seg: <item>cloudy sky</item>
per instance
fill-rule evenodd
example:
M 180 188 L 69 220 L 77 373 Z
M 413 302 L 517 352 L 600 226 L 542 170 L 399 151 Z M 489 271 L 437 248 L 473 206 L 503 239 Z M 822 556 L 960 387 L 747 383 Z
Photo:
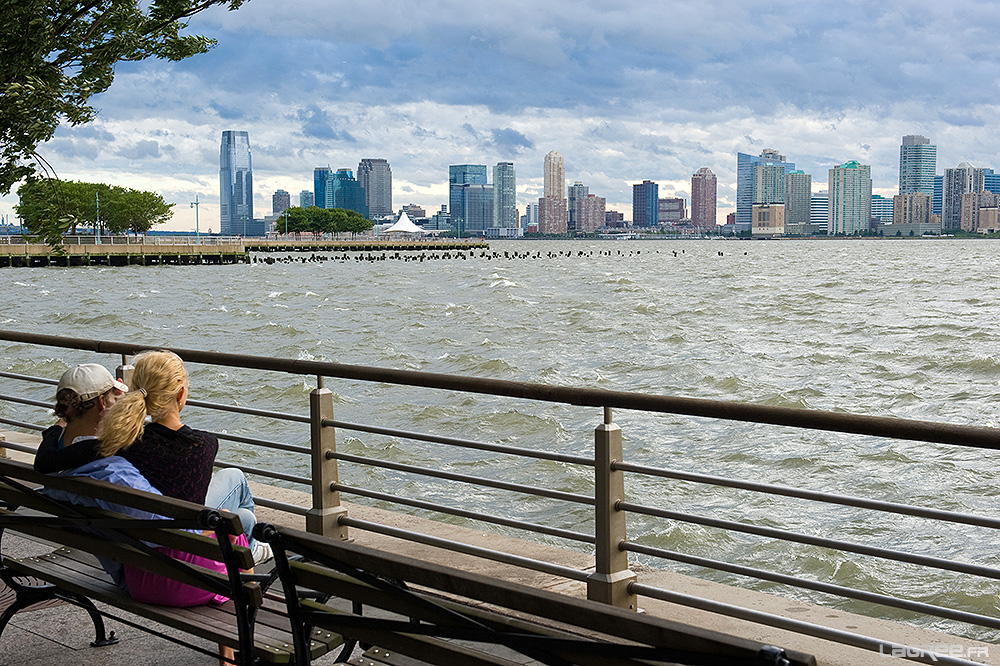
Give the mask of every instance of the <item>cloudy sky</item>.
M 41 151 L 63 178 L 104 182 L 157 191 L 176 206 L 170 229 L 194 229 L 194 197 L 200 199 L 200 227 L 218 229 L 218 164 L 222 130 L 249 130 L 252 146 L 256 216 L 270 213 L 272 192 L 311 189 L 315 165 L 355 168 L 362 157 L 384 157 L 392 164 L 394 208 L 413 202 L 434 210 L 447 201 L 448 164 L 515 162 L 520 209 L 541 195 L 543 155 L 556 149 L 565 157 L 567 185 L 578 180 L 631 218 L 631 185 L 646 178 L 660 183 L 660 196 L 689 196 L 690 177 L 700 166 L 712 169 L 719 178 L 719 222 L 735 207 L 736 153 L 776 148 L 814 177 L 814 189 L 824 189 L 829 167 L 854 159 L 871 165 L 875 193 L 895 195 L 898 182 L 898 147 L 903 134 L 924 134 L 938 146 L 938 173 L 963 161 L 1000 169 L 995 128 L 1000 94 L 1000 49 L 996 48 L 1000 3 L 965 0 L 845 1 L 835 4 L 792 1 L 509 0 L 491 2 L 370 0 L 252 0 L 235 13 L 212 9 L 193 19 L 189 30 L 219 40 L 213 52 L 178 63 L 151 62 L 120 65 L 112 89 L 95 99 L 98 121 L 78 128 L 62 128 Z M 0 215 L 10 215 L 16 196 L 0 198 Z

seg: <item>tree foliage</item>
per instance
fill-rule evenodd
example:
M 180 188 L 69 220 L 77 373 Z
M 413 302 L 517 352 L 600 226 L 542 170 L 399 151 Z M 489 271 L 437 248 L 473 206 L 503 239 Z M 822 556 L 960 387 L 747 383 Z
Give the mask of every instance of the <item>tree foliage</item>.
M 160 194 L 111 185 L 31 177 L 18 190 L 19 202 L 15 207 L 24 225 L 31 233 L 50 245 L 61 246 L 61 236 L 81 224 L 93 227 L 99 222 L 101 230 L 112 233 L 143 233 L 171 218 L 173 204 L 167 204 Z
M 216 43 L 205 36 L 181 35 L 186 19 L 214 5 L 237 9 L 245 0 L 110 0 L 98 1 L 40 0 L 0 0 L 0 194 L 8 194 L 16 183 L 40 171 L 49 172 L 48 164 L 36 152 L 38 145 L 50 139 L 61 122 L 77 125 L 91 121 L 96 113 L 89 103 L 92 96 L 104 91 L 112 84 L 116 63 L 156 58 L 177 61 L 206 51 Z
M 339 208 L 327 209 L 312 206 L 307 208 L 295 207 L 289 208 L 278 219 L 275 224 L 275 230 L 281 233 L 286 232 L 286 213 L 287 215 L 287 232 L 339 233 L 344 232 L 360 233 L 372 228 L 373 223 L 362 215 L 354 211 Z

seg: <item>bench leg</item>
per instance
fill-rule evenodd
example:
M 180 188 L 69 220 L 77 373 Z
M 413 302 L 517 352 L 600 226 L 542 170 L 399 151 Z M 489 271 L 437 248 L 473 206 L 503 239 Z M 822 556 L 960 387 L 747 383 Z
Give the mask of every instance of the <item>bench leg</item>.
M 56 587 L 50 584 L 26 585 L 17 580 L 18 576 L 5 567 L 0 570 L 0 577 L 7 586 L 15 592 L 15 600 L 0 616 L 0 637 L 7 625 L 16 613 L 38 603 L 56 599 Z
M 87 611 L 90 616 L 95 628 L 96 637 L 94 641 L 90 643 L 91 647 L 100 647 L 117 644 L 119 640 L 114 631 L 107 632 L 104 624 L 103 617 L 90 599 L 76 594 L 63 591 L 62 594 L 73 599 L 73 601 Z

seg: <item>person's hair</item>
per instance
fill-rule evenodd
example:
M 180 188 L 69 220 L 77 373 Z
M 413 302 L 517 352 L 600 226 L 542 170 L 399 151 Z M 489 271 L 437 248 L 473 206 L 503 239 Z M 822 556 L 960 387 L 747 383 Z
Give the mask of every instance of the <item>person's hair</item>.
M 88 411 L 96 405 L 100 396 L 95 397 L 85 401 L 81 401 L 80 396 L 72 389 L 61 389 L 57 394 L 54 410 L 55 415 L 63 419 L 67 422 L 71 422 L 81 417 Z M 111 392 L 114 389 L 109 389 L 104 395 Z
M 130 390 L 117 401 L 103 417 L 98 427 L 99 451 L 102 456 L 114 455 L 129 446 L 143 435 L 146 416 L 155 420 L 172 410 L 176 404 L 178 390 L 187 385 L 187 374 L 181 360 L 176 354 L 166 351 L 145 351 L 136 355 L 133 360 L 134 369 L 129 382 Z

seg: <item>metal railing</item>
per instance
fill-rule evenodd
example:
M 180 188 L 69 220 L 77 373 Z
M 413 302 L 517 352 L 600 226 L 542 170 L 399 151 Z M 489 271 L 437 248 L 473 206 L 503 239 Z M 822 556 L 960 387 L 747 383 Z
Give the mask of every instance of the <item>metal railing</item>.
M 312 495 L 308 508 L 262 499 L 260 504 L 306 517 L 309 531 L 346 539 L 350 529 L 365 530 L 511 564 L 586 583 L 589 598 L 636 609 L 639 594 L 882 652 L 899 647 L 886 640 L 692 596 L 640 582 L 630 567 L 630 553 L 653 562 L 673 561 L 708 570 L 999 631 L 1000 618 L 980 612 L 896 596 L 796 574 L 650 545 L 628 534 L 628 519 L 639 517 L 715 530 L 844 553 L 846 558 L 871 558 L 955 576 L 956 586 L 969 579 L 1000 580 L 1000 567 L 827 536 L 632 501 L 626 498 L 626 483 L 678 482 L 861 510 L 879 515 L 904 516 L 990 530 L 1000 529 L 1000 519 L 938 508 L 627 462 L 623 453 L 621 428 L 613 422 L 613 409 L 650 415 L 665 414 L 795 428 L 800 431 L 841 433 L 987 449 L 1000 449 L 1000 429 L 573 387 L 300 360 L 252 356 L 172 348 L 187 363 L 316 378 L 306 414 L 196 400 L 190 406 L 285 424 L 282 437 L 273 439 L 218 432 L 221 440 L 308 460 L 306 475 L 229 460 L 216 461 L 276 482 L 304 486 Z M 333 379 L 350 389 L 370 384 L 489 396 L 497 400 L 527 401 L 540 411 L 547 405 L 581 410 L 596 421 L 586 456 L 378 424 L 338 420 L 334 414 L 334 394 L 324 383 Z M 410 509 L 486 523 L 536 539 L 556 540 L 594 554 L 592 572 L 353 517 L 341 503 L 341 494 Z M 523 478 L 514 480 L 455 471 L 438 464 L 384 459 L 338 449 L 336 434 L 353 433 L 429 444 L 458 452 L 480 452 L 522 462 L 537 461 L 583 472 L 592 479 L 588 492 L 546 487 Z M 357 469 L 378 470 L 405 478 L 497 491 L 492 513 L 454 501 L 411 496 L 399 488 L 375 489 L 340 479 Z M 0 331 L 0 340 L 37 346 L 82 350 L 117 356 L 126 367 L 128 357 L 150 345 Z M 523 498 L 538 498 L 588 513 L 590 527 L 552 525 L 515 516 Z M 0 410 L 0 424 L 38 432 L 48 401 L 5 391 L 0 396 L 0 408 L 38 416 L 13 418 Z M 928 663 L 969 664 L 966 659 L 908 647 L 903 656 Z M 0 372 L 8 380 L 52 386 L 57 380 L 11 372 Z M 308 428 L 309 446 L 291 443 Z M 387 414 L 387 409 L 372 409 L 371 414 Z

